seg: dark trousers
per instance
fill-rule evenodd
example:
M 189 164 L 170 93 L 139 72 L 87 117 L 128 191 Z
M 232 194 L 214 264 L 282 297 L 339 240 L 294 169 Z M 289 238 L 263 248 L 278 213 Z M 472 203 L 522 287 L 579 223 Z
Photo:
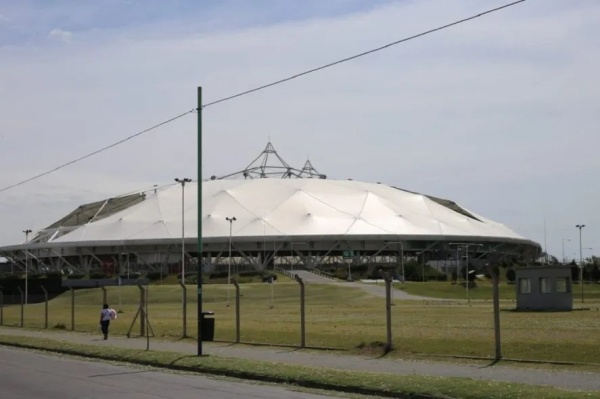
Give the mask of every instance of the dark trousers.
M 108 332 L 109 328 L 110 320 L 105 320 L 107 321 L 101 321 L 101 329 L 104 336 L 104 340 L 108 338 Z

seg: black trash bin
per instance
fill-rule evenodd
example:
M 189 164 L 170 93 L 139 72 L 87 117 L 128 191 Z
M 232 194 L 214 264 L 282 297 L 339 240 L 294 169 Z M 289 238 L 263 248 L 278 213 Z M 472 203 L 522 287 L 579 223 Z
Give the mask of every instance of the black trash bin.
M 201 337 L 203 341 L 213 341 L 214 339 L 215 322 L 214 315 L 214 311 L 203 311 L 201 314 L 202 320 L 202 324 Z

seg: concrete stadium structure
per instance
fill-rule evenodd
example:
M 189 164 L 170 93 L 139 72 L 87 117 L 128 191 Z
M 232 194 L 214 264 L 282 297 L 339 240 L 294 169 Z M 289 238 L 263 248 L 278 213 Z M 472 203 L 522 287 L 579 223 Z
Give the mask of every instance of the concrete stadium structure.
M 457 249 L 470 251 L 469 258 L 483 263 L 492 256 L 496 259 L 508 256 L 533 259 L 540 253 L 540 246 L 500 224 L 463 208 L 452 201 L 412 192 L 383 184 L 344 180 L 332 180 L 317 172 L 309 161 L 300 169 L 291 167 L 280 157 L 269 143 L 263 153 L 242 171 L 222 177 L 214 176 L 203 182 L 202 224 L 203 239 L 202 260 L 205 272 L 229 265 L 229 251 L 231 242 L 231 262 L 238 268 L 266 269 L 283 268 L 315 268 L 332 263 L 356 265 L 376 263 L 401 263 L 408 259 L 445 262 L 450 269 L 462 256 Z M 178 271 L 182 255 L 182 215 L 186 260 L 186 272 L 196 272 L 198 263 L 197 238 L 198 209 L 196 181 L 185 184 L 175 183 L 133 194 L 83 205 L 52 225 L 35 233 L 29 242 L 0 248 L 0 255 L 11 261 L 11 270 L 22 273 L 27 266 L 29 272 L 66 271 L 83 274 L 96 269 L 123 274 L 130 271 Z

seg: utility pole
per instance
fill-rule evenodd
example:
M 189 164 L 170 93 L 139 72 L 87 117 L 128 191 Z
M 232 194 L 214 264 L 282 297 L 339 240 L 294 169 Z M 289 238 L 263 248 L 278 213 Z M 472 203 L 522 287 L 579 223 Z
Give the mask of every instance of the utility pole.
M 231 267 L 232 245 L 232 228 L 233 222 L 237 220 L 235 216 L 233 217 L 228 217 L 224 218 L 229 222 L 230 226 L 229 243 L 228 269 L 227 293 L 227 306 L 229 306 L 230 296 L 231 271 Z
M 186 183 L 192 182 L 190 178 L 184 178 L 180 179 L 178 178 L 173 179 L 182 186 L 182 218 L 181 249 L 182 253 L 181 264 L 181 280 L 182 284 L 185 284 L 185 187 Z
M 25 244 L 26 244 L 25 253 L 25 303 L 27 306 L 28 302 L 28 277 L 29 259 L 27 245 L 29 240 L 28 238 L 29 234 L 33 231 L 31 229 L 27 229 L 23 231 L 25 234 L 26 239 Z
M 584 263 L 583 265 L 582 246 L 582 229 L 586 226 L 583 224 L 579 224 L 575 227 L 579 229 L 579 236 L 580 258 L 580 264 L 579 277 L 581 288 L 581 301 L 583 304 L 584 300 L 584 296 L 583 275 L 583 271 Z

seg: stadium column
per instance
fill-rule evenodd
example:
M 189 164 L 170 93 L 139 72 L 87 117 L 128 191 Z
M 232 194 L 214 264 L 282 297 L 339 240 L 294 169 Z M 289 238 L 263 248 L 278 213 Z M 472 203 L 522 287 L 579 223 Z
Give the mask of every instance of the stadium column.
M 198 170 L 197 185 L 197 251 L 198 255 L 197 270 L 197 352 L 198 357 L 202 355 L 202 329 L 203 325 L 202 306 L 202 277 L 203 261 L 202 252 L 203 248 L 202 243 L 202 87 L 197 87 L 197 94 L 197 166 Z

